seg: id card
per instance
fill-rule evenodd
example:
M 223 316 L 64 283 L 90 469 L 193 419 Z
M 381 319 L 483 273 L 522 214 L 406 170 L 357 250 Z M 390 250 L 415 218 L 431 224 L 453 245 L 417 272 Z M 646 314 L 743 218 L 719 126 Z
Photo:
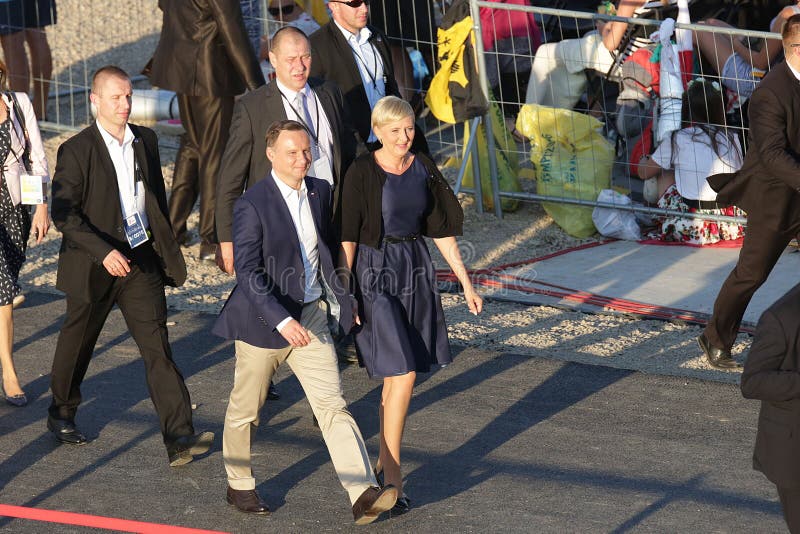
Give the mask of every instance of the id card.
M 43 177 L 38 175 L 20 174 L 21 203 L 25 205 L 36 205 L 44 203 L 43 182 Z
M 135 248 L 140 245 L 146 242 L 149 238 L 143 224 L 140 214 L 137 212 L 132 215 L 124 219 L 124 228 L 127 239 L 131 248 Z
M 320 154 L 319 158 L 313 161 L 312 165 L 308 172 L 310 176 L 327 181 L 330 185 L 334 183 L 330 161 L 326 154 Z

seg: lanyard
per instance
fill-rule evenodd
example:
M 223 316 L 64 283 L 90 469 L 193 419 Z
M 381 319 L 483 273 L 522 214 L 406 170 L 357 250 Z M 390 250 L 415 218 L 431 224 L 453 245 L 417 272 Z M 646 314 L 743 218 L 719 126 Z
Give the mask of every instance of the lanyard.
M 364 58 L 361 55 L 357 48 L 353 46 L 349 39 L 348 42 L 357 60 L 360 61 L 364 68 L 364 70 L 367 74 L 372 82 L 373 87 L 376 92 L 378 91 L 377 84 L 378 62 L 378 56 L 376 52 L 374 44 L 368 40 L 367 42 L 370 46 L 372 52 L 375 69 L 374 68 L 374 73 L 370 71 L 369 67 L 366 63 Z M 383 78 L 385 84 L 386 78 L 384 74 Z M 359 49 L 361 45 L 356 43 Z
M 279 90 L 279 92 L 283 98 L 297 117 L 299 121 L 303 124 L 310 135 L 311 135 L 316 146 L 319 146 L 319 142 L 318 138 L 319 134 L 320 113 L 319 108 L 319 102 L 315 94 L 314 97 L 315 109 L 317 120 L 316 128 L 312 128 L 312 125 L 307 124 L 304 117 L 305 113 L 301 114 L 292 104 L 283 92 Z M 300 92 L 296 93 L 300 95 Z
M 138 206 L 136 198 L 137 194 L 137 184 L 142 182 L 142 188 L 144 185 L 144 179 L 142 171 L 138 161 L 134 147 L 139 142 L 139 138 L 135 137 L 132 142 L 130 148 L 132 155 L 134 172 L 133 179 L 134 177 L 133 190 L 132 207 L 134 211 L 138 212 Z M 124 161 L 124 151 L 123 149 L 123 163 Z

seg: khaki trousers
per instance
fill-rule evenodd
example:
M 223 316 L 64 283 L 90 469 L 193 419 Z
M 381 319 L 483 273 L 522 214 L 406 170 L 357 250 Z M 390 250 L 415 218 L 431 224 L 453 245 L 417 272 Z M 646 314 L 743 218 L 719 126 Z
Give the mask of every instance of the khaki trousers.
M 311 342 L 306 347 L 275 349 L 259 348 L 241 341 L 235 341 L 236 360 L 234 382 L 225 418 L 223 438 L 223 457 L 230 487 L 235 490 L 250 490 L 255 488 L 255 481 L 251 469 L 251 425 L 259 425 L 259 413 L 265 401 L 270 380 L 277 367 L 285 361 L 298 379 L 317 419 L 336 472 L 352 503 L 370 486 L 377 486 L 364 442 L 357 424 L 347 409 L 342 390 L 337 358 L 327 325 L 326 304 L 321 300 L 304 305 L 300 322 L 309 331 Z

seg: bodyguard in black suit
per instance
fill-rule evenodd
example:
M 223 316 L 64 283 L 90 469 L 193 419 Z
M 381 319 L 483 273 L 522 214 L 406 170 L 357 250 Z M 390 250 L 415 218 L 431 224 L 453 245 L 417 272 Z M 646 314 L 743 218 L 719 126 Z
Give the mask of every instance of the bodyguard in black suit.
M 800 45 L 800 15 L 794 15 L 783 25 L 782 38 L 786 60 L 772 69 L 759 84 L 752 96 L 749 107 L 750 124 L 749 147 L 742 169 L 734 175 L 724 174 L 710 177 L 708 181 L 718 193 L 716 202 L 728 205 L 736 204 L 747 212 L 747 231 L 737 264 L 724 283 L 715 302 L 712 317 L 698 341 L 710 364 L 719 368 L 730 368 L 739 365 L 731 358 L 730 350 L 736 338 L 743 315 L 752 296 L 766 279 L 790 240 L 800 232 Z
M 48 427 L 59 441 L 72 444 L 83 444 L 87 440 L 76 427 L 74 420 L 81 398 L 80 386 L 88 367 L 98 335 L 113 305 L 118 305 L 144 360 L 149 391 L 160 420 L 161 429 L 171 465 L 182 465 L 208 450 L 213 439 L 211 432 L 194 435 L 190 399 L 183 378 L 173 361 L 166 326 L 165 284 L 179 287 L 186 279 L 186 266 L 168 220 L 166 198 L 156 136 L 151 130 L 128 123 L 132 89 L 127 73 L 116 67 L 102 67 L 93 77 L 91 99 L 97 109 L 97 121 L 60 146 L 52 188 L 52 215 L 55 225 L 63 234 L 59 257 L 57 288 L 66 293 L 67 313 L 58 338 L 51 375 L 52 401 L 49 410 Z
M 368 3 L 358 0 L 346 2 L 331 0 L 328 4 L 333 19 L 310 36 L 312 55 L 311 76 L 333 81 L 340 87 L 361 141 L 371 150 L 379 148 L 380 144 L 371 131 L 371 109 L 384 96 L 401 96 L 396 79 L 387 37 L 373 26 L 367 24 L 369 9 Z M 417 127 L 412 149 L 429 154 L 428 145 L 422 132 Z
M 239 0 L 158 0 L 163 16 L 161 37 L 153 57 L 149 75 L 152 85 L 177 92 L 181 119 L 185 130 L 176 159 L 170 203 L 170 218 L 179 243 L 186 242 L 186 222 L 199 195 L 200 201 L 200 215 L 201 259 L 213 260 L 216 240 L 214 225 L 216 182 L 232 116 L 234 97 L 265 84 L 264 79 L 245 29 Z
M 745 364 L 741 382 L 743 397 L 762 400 L 753 460 L 754 468 L 764 473 L 768 479 L 776 485 L 788 526 L 792 533 L 800 533 L 800 452 L 797 441 L 800 428 L 800 285 L 797 285 L 764 312 L 759 321 L 753 343 Z
M 331 133 L 331 172 L 333 180 L 334 200 L 338 197 L 338 183 L 355 157 L 356 147 L 355 135 L 344 109 L 345 103 L 338 87 L 333 83 L 309 77 L 311 56 L 308 39 L 301 30 L 288 26 L 276 32 L 271 41 L 271 63 L 275 69 L 276 78 L 267 85 L 245 95 L 236 103 L 229 137 L 222 160 L 218 182 L 216 209 L 216 230 L 220 244 L 218 266 L 229 274 L 233 273 L 232 221 L 234 204 L 244 191 L 269 175 L 273 166 L 264 155 L 266 151 L 265 135 L 268 128 L 275 121 L 298 118 L 294 104 L 288 101 L 289 93 L 304 89 L 313 92 L 319 105 L 310 101 L 308 107 L 312 124 L 308 125 L 317 137 L 321 132 L 320 120 L 326 121 Z

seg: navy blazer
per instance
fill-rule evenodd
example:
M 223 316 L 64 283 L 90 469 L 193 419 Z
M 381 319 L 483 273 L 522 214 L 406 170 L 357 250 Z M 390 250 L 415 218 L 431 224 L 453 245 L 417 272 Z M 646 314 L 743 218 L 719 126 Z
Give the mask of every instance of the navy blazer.
M 300 249 L 300 244 L 290 212 L 273 177 L 268 176 L 248 189 L 234 205 L 233 224 L 233 241 L 237 283 L 213 327 L 212 333 L 227 339 L 239 340 L 261 348 L 286 348 L 289 344 L 275 327 L 288 316 L 300 320 L 305 294 L 305 276 Z M 331 225 L 331 187 L 326 181 L 306 176 L 307 192 L 313 219 L 317 230 L 320 276 L 324 297 L 328 302 L 333 315 L 337 315 L 343 330 L 348 332 L 353 323 L 352 299 L 337 278 L 333 254 L 337 251 L 338 244 L 333 242 L 333 233 Z

